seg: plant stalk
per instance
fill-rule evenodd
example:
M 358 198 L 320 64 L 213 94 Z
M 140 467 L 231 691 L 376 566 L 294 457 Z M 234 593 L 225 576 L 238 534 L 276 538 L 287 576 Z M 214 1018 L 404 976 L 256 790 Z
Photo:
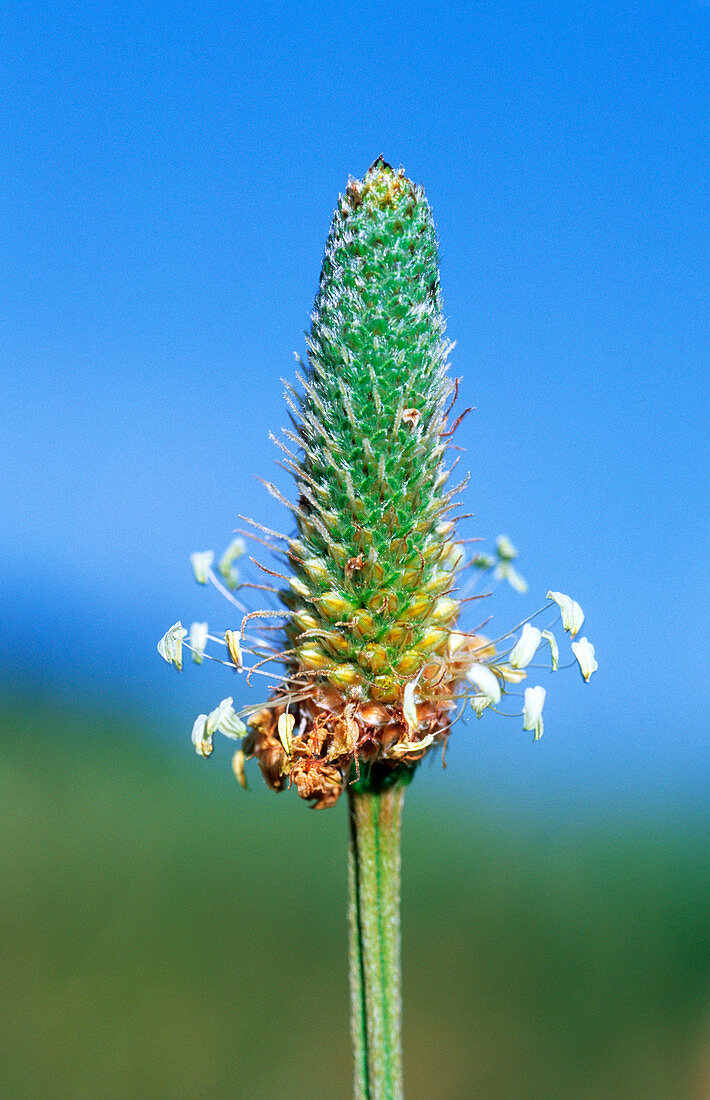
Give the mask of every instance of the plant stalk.
M 349 866 L 350 979 L 352 1036 L 355 1060 L 355 1100 L 402 1100 L 400 917 L 400 850 L 401 818 L 404 784 L 400 782 L 380 790 L 349 788 L 350 841 Z

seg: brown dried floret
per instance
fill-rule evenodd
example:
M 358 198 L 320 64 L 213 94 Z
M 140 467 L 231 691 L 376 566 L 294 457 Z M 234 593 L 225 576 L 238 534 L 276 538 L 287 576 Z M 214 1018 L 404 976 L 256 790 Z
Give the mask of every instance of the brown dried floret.
M 272 705 L 256 712 L 250 720 L 250 732 L 244 746 L 249 755 L 256 755 L 268 785 L 277 791 L 293 784 L 302 798 L 310 800 L 316 809 L 334 805 L 347 782 L 361 777 L 361 771 L 375 765 L 395 768 L 418 763 L 431 746 L 445 744 L 464 672 L 474 660 L 491 656 L 495 647 L 481 635 L 450 634 L 445 658 L 425 664 L 417 675 L 419 700 L 415 698 L 412 687 L 396 690 L 392 701 L 347 701 L 330 683 L 312 683 L 296 702 L 283 693 L 274 698 Z M 284 739 L 278 732 L 288 723 L 290 736 Z M 406 702 L 407 690 L 412 693 Z
M 320 809 L 328 807 L 336 803 L 343 789 L 343 776 L 339 768 L 312 757 L 311 758 L 295 759 L 291 767 L 290 778 L 297 788 L 300 797 L 313 801 L 313 808 Z
M 364 560 L 362 552 L 361 552 L 356 556 L 349 558 L 345 566 L 345 574 L 348 579 L 352 579 L 354 572 L 361 570 L 364 564 Z
M 328 758 L 332 760 L 341 757 L 354 757 L 357 751 L 361 729 L 354 716 L 355 705 L 351 704 L 346 706 L 342 716 L 332 721 L 332 736 L 330 746 L 328 750 Z
M 277 734 L 278 715 L 275 708 L 265 707 L 254 713 L 249 720 L 249 732 L 243 743 L 244 752 L 249 756 L 256 756 L 261 770 L 267 785 L 277 791 L 283 790 L 287 782 L 284 772 L 286 761 L 286 755 Z

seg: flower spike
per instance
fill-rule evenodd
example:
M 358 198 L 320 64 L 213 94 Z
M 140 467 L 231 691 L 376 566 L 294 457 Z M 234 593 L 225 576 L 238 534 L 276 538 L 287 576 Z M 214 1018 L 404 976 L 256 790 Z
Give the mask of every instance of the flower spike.
M 403 792 L 424 756 L 444 749 L 458 720 L 496 708 L 525 678 L 543 641 L 549 644 L 552 669 L 558 669 L 559 649 L 552 631 L 531 624 L 549 603 L 491 639 L 481 633 L 491 617 L 484 612 L 476 627 L 464 617 L 492 592 L 475 592 L 487 573 L 523 594 L 529 586 L 516 569 L 517 550 L 507 535 L 497 537 L 494 554 L 470 554 L 467 544 L 480 539 L 460 537 L 456 525 L 469 518 L 460 499 L 469 478 L 455 483 L 452 437 L 470 408 L 455 414 L 460 379 L 452 380 L 439 280 L 437 242 L 431 211 L 422 189 L 378 156 L 362 180 L 350 179 L 334 213 L 306 342 L 309 355 L 283 393 L 292 423 L 275 442 L 282 452 L 281 468 L 295 479 L 290 491 L 260 478 L 267 492 L 288 511 L 285 535 L 244 516 L 248 535 L 276 558 L 272 563 L 250 558 L 262 583 L 242 582 L 235 564 L 246 554 L 243 538 L 233 538 L 214 571 L 212 550 L 190 555 L 195 580 L 213 586 L 242 616 L 239 628 L 208 635 L 206 623 L 191 623 L 189 644 L 195 662 L 218 660 L 246 690 L 258 676 L 270 682 L 269 697 L 236 713 L 231 695 L 194 721 L 191 737 L 196 754 L 210 757 L 216 732 L 240 743 L 231 757 L 234 777 L 246 789 L 245 763 L 254 758 L 267 785 L 277 793 L 292 787 L 317 810 L 332 807 L 347 790 L 350 833 L 350 966 L 357 1097 L 402 1097 L 399 1027 L 399 827 Z M 524 689 L 523 728 L 542 737 L 545 687 Z M 547 597 L 559 606 L 564 629 L 575 639 L 585 616 L 569 596 L 551 590 Z M 157 646 L 163 658 L 180 670 L 185 629 L 177 621 Z M 583 637 L 571 646 L 585 681 L 597 667 L 593 646 Z M 244 606 L 233 590 L 265 593 L 256 606 Z M 229 660 L 205 654 L 207 640 L 226 649 Z
M 458 457 L 450 461 L 451 439 L 462 417 L 453 410 L 459 386 L 448 374 L 449 351 L 440 293 L 436 233 L 424 191 L 378 157 L 361 181 L 350 180 L 333 216 L 307 340 L 308 362 L 297 360 L 296 385 L 285 380 L 285 398 L 295 425 L 276 440 L 296 485 L 290 493 L 266 479 L 266 490 L 289 511 L 292 528 L 284 534 L 248 519 L 253 538 L 279 559 L 277 570 L 250 558 L 271 583 L 242 585 L 236 563 L 246 555 L 244 538 L 234 537 L 215 566 L 212 550 L 190 555 L 196 582 L 212 585 L 243 613 L 240 628 L 208 636 L 206 623 L 192 623 L 189 642 L 195 664 L 203 661 L 208 638 L 226 647 L 231 672 L 243 672 L 246 687 L 257 677 L 271 678 L 271 696 L 237 716 L 230 697 L 194 723 L 192 739 L 198 754 L 209 756 L 215 732 L 245 740 L 232 765 L 241 783 L 246 761 L 255 757 L 268 785 L 278 792 L 291 785 L 317 808 L 332 806 L 351 783 L 389 784 L 411 774 L 425 754 L 446 743 L 457 711 L 469 704 L 479 718 L 525 679 L 543 641 L 549 644 L 553 671 L 560 657 L 554 634 L 531 623 L 532 616 L 492 641 L 460 624 L 461 614 L 490 593 L 473 593 L 477 577 L 490 573 L 523 594 L 528 586 L 515 568 L 518 552 L 508 535 L 497 536 L 494 553 L 468 556 L 467 541 L 457 534 L 458 498 L 468 479 L 448 488 Z M 579 604 L 561 592 L 547 594 L 560 608 L 564 629 L 575 638 L 585 618 Z M 542 735 L 543 687 L 525 689 L 524 727 Z M 161 656 L 180 669 L 186 632 L 178 622 L 160 643 Z M 236 587 L 265 590 L 279 601 L 245 608 L 232 593 Z M 592 646 L 584 638 L 572 647 L 585 680 L 596 668 Z

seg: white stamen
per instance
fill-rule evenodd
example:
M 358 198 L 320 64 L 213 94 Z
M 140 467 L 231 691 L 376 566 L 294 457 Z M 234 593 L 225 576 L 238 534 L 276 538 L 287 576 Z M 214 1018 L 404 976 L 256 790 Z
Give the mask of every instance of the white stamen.
M 528 730 L 534 730 L 534 737 L 537 741 L 543 734 L 543 725 L 542 712 L 546 695 L 545 689 L 540 686 L 525 689 L 523 716 L 524 720 L 523 729 Z
M 585 636 L 577 642 L 573 642 L 571 647 L 579 665 L 582 674 L 586 682 L 589 682 L 590 677 L 598 668 L 598 664 L 595 658 L 595 651 L 594 647 Z
M 570 597 L 560 592 L 550 590 L 547 594 L 547 598 L 553 600 L 560 608 L 563 627 L 565 631 L 569 631 L 572 637 L 577 634 L 584 620 L 584 613 L 578 603 Z
M 513 669 L 523 669 L 529 665 L 539 646 L 542 635 L 540 630 L 527 622 L 523 627 L 522 632 L 510 655 L 509 662 Z
M 167 663 L 173 664 L 178 671 L 182 670 L 182 658 L 183 640 L 187 635 L 188 631 L 184 628 L 179 620 L 169 629 L 157 644 L 157 648 L 160 655 Z
M 495 675 L 487 665 L 479 663 L 474 663 L 466 672 L 466 679 L 479 689 L 481 693 L 488 697 L 490 703 L 496 704 L 500 701 L 501 695 L 501 690 L 499 682 Z
M 197 582 L 204 585 L 208 583 L 209 575 L 214 558 L 214 553 L 210 551 L 191 553 L 190 559 L 194 575 Z
M 558 670 L 559 649 L 557 641 L 554 635 L 551 631 L 546 629 L 541 632 L 541 637 L 545 639 L 549 643 L 551 652 L 551 659 L 552 671 Z
M 190 628 L 189 643 L 192 653 L 193 661 L 198 664 L 202 663 L 205 650 L 208 638 L 208 626 L 207 622 L 193 622 Z

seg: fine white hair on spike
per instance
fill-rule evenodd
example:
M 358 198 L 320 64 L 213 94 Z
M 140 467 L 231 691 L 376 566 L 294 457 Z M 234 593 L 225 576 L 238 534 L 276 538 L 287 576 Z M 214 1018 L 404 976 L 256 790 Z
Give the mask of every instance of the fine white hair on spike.
M 348 503 L 353 512 L 357 508 L 358 500 L 357 496 L 355 492 L 350 471 L 346 469 L 343 472 L 343 477 L 345 484 Z
M 377 461 L 370 439 L 367 436 L 362 439 L 362 444 L 363 450 L 370 464 L 375 468 Z
M 298 457 L 289 450 L 282 441 L 277 438 L 270 430 L 267 437 L 286 455 L 295 463 L 298 464 Z
M 296 372 L 296 376 L 313 403 L 318 409 L 322 416 L 327 419 L 328 414 L 324 404 L 317 393 L 307 380 L 298 372 Z
M 353 432 L 357 434 L 358 430 L 358 427 L 348 392 L 344 383 L 341 377 L 337 377 L 337 382 L 342 398 L 344 407 Z
M 285 387 L 283 396 L 287 404 L 298 421 L 303 422 L 304 420 L 304 414 L 302 409 L 297 406 L 290 394 L 286 383 L 284 382 Z
M 293 473 L 297 480 L 297 486 L 301 492 L 301 482 L 308 486 L 311 490 L 318 494 L 323 495 L 323 490 L 322 486 L 317 484 L 308 472 L 302 468 L 289 463 L 289 466 L 293 466 L 293 470 L 288 471 Z
M 238 517 L 246 522 L 270 536 L 281 540 L 287 543 L 290 542 L 290 537 L 267 527 L 240 513 L 237 513 Z
M 451 497 L 463 491 L 467 486 L 470 480 L 470 472 L 466 474 L 464 479 L 455 486 L 448 492 L 447 497 Z
M 307 518 L 304 512 L 298 506 L 287 500 L 280 492 L 273 483 L 261 478 L 257 478 L 265 487 L 271 495 L 293 513 L 303 519 Z
M 314 511 L 319 511 L 319 505 L 314 495 L 308 486 L 302 483 L 301 482 L 298 486 L 300 492 L 302 496 L 311 506 Z
M 304 442 L 302 438 L 294 432 L 287 428 L 282 428 L 281 430 L 283 435 L 285 436 L 299 448 L 303 448 Z
M 308 518 L 319 533 L 326 544 L 328 544 L 331 539 L 331 535 L 324 523 L 313 512 Z

